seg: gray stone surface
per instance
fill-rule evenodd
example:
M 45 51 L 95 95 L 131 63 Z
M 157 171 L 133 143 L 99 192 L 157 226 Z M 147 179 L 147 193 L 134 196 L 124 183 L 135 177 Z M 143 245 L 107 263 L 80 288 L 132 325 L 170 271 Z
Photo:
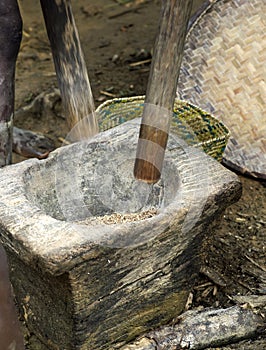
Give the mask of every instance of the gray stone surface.
M 100 134 L 88 142 L 77 143 L 54 151 L 47 160 L 29 160 L 0 170 L 0 238 L 8 253 L 13 273 L 11 277 L 22 314 L 30 330 L 34 333 L 51 349 L 57 346 L 61 349 L 106 349 L 118 341 L 123 344 L 152 328 L 169 321 L 183 310 L 189 292 L 200 269 L 199 253 L 203 239 L 207 235 L 215 237 L 214 231 L 217 221 L 225 208 L 240 197 L 241 187 L 236 175 L 227 170 L 216 161 L 199 150 L 188 146 L 174 135 L 170 135 L 161 180 L 153 186 L 138 182 L 133 177 L 133 167 L 138 136 L 139 120 L 134 120 Z M 98 219 L 115 215 L 137 215 L 153 209 L 157 213 L 144 220 L 108 224 Z

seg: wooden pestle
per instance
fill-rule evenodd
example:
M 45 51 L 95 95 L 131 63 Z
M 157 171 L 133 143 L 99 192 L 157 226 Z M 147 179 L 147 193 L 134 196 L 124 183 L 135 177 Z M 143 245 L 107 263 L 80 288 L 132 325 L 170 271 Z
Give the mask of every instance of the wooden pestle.
M 76 141 L 93 136 L 98 132 L 98 125 L 94 111 L 94 104 L 85 61 L 81 47 L 78 33 L 72 11 L 71 0 L 40 0 L 47 31 L 52 51 L 59 87 L 62 99 L 62 104 L 67 121 L 70 130 L 77 126 L 71 133 L 71 141 Z
M 11 164 L 12 158 L 12 138 L 13 128 L 15 81 L 15 73 L 16 61 L 20 46 L 22 34 L 22 21 L 18 5 L 16 0 L 11 0 L 7 1 L 0 1 L 0 82 L 0 167 Z
M 160 20 L 159 31 L 156 41 L 149 78 L 141 124 L 134 169 L 134 175 L 136 179 L 151 183 L 157 182 L 160 178 L 169 131 L 171 117 L 175 98 L 178 79 L 183 53 L 185 39 L 187 28 L 192 6 L 192 0 L 163 0 Z

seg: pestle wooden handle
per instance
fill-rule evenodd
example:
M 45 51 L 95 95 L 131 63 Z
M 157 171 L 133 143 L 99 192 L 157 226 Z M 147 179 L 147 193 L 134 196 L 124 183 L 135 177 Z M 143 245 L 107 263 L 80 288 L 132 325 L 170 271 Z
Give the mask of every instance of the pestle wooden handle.
M 62 100 L 62 104 L 67 121 L 70 130 L 76 126 L 76 130 L 72 130 L 71 141 L 76 141 L 93 136 L 98 132 L 98 125 L 94 111 L 94 104 L 90 85 L 86 66 L 73 14 L 70 0 L 63 0 L 59 1 L 53 0 L 40 0 L 46 27 L 52 51 L 57 78 Z
M 142 117 L 134 169 L 134 177 L 148 183 L 156 183 L 160 178 L 169 131 L 171 117 L 175 98 L 178 79 L 183 53 L 185 39 L 187 28 L 192 6 L 192 0 L 166 0 L 162 2 L 159 30 L 156 41 L 154 51 L 147 89 L 144 109 Z
M 16 61 L 20 46 L 22 35 L 22 21 L 17 0 L 10 0 L 8 1 L 0 1 L 0 168 L 6 165 L 11 164 L 12 160 L 12 144 L 13 124 L 15 92 L 15 77 Z

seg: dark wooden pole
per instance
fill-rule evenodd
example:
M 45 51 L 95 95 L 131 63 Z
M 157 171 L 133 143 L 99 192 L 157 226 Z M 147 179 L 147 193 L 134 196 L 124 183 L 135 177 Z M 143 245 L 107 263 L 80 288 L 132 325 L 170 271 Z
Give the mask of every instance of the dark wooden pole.
M 75 141 L 92 136 L 98 132 L 98 125 L 94 113 L 94 106 L 93 99 L 89 82 L 87 70 L 73 14 L 70 0 L 40 0 L 46 26 L 47 32 L 51 46 L 59 87 L 61 94 L 63 107 L 69 127 L 71 130 L 78 122 L 80 126 L 72 136 L 72 141 Z M 87 120 L 83 117 L 90 117 Z
M 20 45 L 22 34 L 22 22 L 18 5 L 16 0 L 11 0 L 7 1 L 0 1 L 0 167 L 10 164 L 12 160 L 12 139 L 13 127 L 14 105 L 14 91 L 15 69 L 16 61 Z
M 177 84 L 183 53 L 184 44 L 187 28 L 192 6 L 192 0 L 163 0 L 160 21 L 159 32 L 156 41 L 146 95 L 145 104 L 142 118 L 137 151 L 134 170 L 134 176 L 138 179 L 150 183 L 156 183 L 160 178 L 169 131 L 170 120 L 172 113 L 176 92 Z

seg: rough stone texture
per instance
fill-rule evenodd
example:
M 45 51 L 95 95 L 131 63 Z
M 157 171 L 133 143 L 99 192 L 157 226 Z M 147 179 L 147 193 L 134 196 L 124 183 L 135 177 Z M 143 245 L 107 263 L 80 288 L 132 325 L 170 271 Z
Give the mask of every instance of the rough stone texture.
M 188 146 L 175 136 L 170 134 L 161 181 L 152 186 L 138 182 L 132 175 L 138 132 L 139 120 L 134 120 L 100 134 L 90 141 L 74 144 L 57 150 L 46 160 L 31 160 L 2 169 L 0 173 L 0 238 L 7 251 L 12 270 L 11 277 L 21 313 L 29 329 L 50 349 L 107 349 L 117 344 L 122 345 L 151 329 L 168 322 L 182 312 L 192 285 L 200 269 L 199 253 L 203 239 L 207 234 L 215 238 L 214 231 L 217 221 L 225 208 L 240 197 L 241 187 L 236 175 L 225 169 L 216 161 L 197 149 Z M 123 213 L 134 213 L 146 210 L 152 207 L 157 210 L 157 215 L 144 220 L 108 225 L 83 225 L 77 222 L 90 217 Z

